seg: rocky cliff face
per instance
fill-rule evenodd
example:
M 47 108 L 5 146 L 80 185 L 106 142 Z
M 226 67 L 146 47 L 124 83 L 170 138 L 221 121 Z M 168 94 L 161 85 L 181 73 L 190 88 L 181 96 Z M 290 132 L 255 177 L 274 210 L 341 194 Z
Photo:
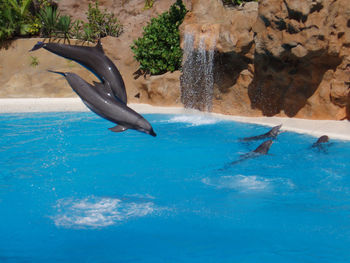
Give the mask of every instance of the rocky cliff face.
M 299 117 L 318 119 L 340 119 L 349 118 L 350 97 L 349 93 L 350 81 L 350 6 L 347 0 L 260 0 L 258 5 L 254 2 L 235 9 L 223 7 L 221 1 L 204 1 L 192 0 L 193 10 L 187 16 L 181 28 L 182 40 L 190 32 L 194 32 L 199 37 L 204 34 L 210 35 L 207 41 L 213 43 L 210 39 L 215 39 L 216 60 L 215 64 L 216 72 L 214 90 L 214 111 L 232 114 Z
M 346 118 L 346 108 L 349 107 L 350 67 L 350 6 L 348 0 L 310 0 L 306 1 L 288 0 L 264 0 L 260 2 L 258 20 L 254 26 L 256 47 L 254 60 L 255 72 L 254 79 L 248 90 L 252 107 L 261 110 L 264 115 L 271 116 L 280 113 L 293 117 L 336 119 Z

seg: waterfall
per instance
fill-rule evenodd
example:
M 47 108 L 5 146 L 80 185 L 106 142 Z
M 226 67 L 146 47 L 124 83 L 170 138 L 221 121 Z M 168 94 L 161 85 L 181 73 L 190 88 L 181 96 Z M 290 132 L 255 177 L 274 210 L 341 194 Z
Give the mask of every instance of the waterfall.
M 216 42 L 212 39 L 208 39 L 206 35 L 199 37 L 198 49 L 195 49 L 195 34 L 185 33 L 184 38 L 184 52 L 181 81 L 181 98 L 183 103 L 186 108 L 192 108 L 204 111 L 211 111 L 212 107 L 214 79 L 213 70 L 214 60 L 214 49 Z M 209 45 L 205 44 L 210 41 Z

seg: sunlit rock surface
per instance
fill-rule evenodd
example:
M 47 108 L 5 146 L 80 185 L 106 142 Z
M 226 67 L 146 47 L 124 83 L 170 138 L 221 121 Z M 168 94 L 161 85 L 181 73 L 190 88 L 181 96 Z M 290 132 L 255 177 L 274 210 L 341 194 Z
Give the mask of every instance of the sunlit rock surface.
M 181 28 L 182 41 L 188 33 L 196 34 L 194 46 L 198 47 L 199 39 L 205 34 L 208 42 L 212 43 L 215 39 L 215 77 L 213 111 L 231 114 L 250 115 L 285 116 L 318 119 L 340 119 L 349 118 L 350 57 L 350 6 L 348 0 L 308 0 L 304 1 L 294 0 L 262 0 L 258 3 L 249 3 L 237 8 L 225 8 L 220 1 L 206 1 L 192 0 L 193 9 L 187 16 Z
M 296 117 L 320 119 L 341 119 L 346 117 L 346 108 L 349 104 L 350 70 L 350 8 L 349 1 L 345 0 L 332 1 L 328 0 L 309 0 L 305 1 L 289 0 L 262 0 L 259 4 L 259 13 L 257 22 L 254 27 L 256 48 L 254 61 L 255 73 L 253 81 L 249 88 L 249 95 L 252 107 L 261 110 L 264 115 L 272 116 L 280 113 L 292 117 Z

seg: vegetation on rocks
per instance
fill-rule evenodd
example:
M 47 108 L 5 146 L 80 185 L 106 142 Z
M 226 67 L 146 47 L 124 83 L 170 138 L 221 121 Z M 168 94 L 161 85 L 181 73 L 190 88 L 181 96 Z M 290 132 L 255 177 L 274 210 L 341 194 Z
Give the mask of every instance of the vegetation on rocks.
M 91 41 L 106 36 L 119 36 L 122 32 L 122 26 L 114 15 L 106 10 L 102 11 L 99 8 L 99 2 L 95 1 L 89 4 L 89 8 L 86 13 L 88 22 L 86 23 L 80 20 L 74 21 L 69 15 L 61 15 L 55 3 L 48 0 L 0 0 L 0 41 L 12 38 L 16 36 L 38 35 L 49 38 L 62 38 L 69 42 L 70 37 L 86 41 Z
M 170 8 L 169 11 L 164 12 L 156 18 L 151 19 L 151 21 L 144 29 L 143 36 L 137 39 L 131 47 L 135 58 L 140 64 L 140 70 L 144 73 L 149 73 L 153 75 L 163 74 L 168 71 L 173 72 L 181 67 L 182 55 L 182 51 L 180 47 L 180 43 L 179 26 L 182 22 L 187 11 L 186 7 L 181 0 L 177 0 Z
M 230 5 L 235 6 L 240 5 L 246 2 L 258 2 L 258 0 L 222 0 L 225 6 L 226 5 Z

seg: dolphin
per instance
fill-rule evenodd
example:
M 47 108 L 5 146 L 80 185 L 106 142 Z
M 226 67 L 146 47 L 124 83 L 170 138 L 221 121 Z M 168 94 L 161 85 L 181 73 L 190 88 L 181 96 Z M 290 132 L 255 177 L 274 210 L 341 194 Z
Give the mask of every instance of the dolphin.
M 105 93 L 96 91 L 96 87 L 90 84 L 74 73 L 68 72 L 49 71 L 50 72 L 55 73 L 64 76 L 72 88 L 82 100 L 89 109 L 101 117 L 117 124 L 116 126 L 108 129 L 114 132 L 120 132 L 124 131 L 128 129 L 133 129 L 150 135 L 155 137 L 156 135 L 150 123 L 139 114 L 135 111 L 130 108 L 125 104 L 119 101 L 112 98 Z M 102 87 L 100 87 L 102 90 L 103 86 L 104 85 L 100 84 Z
M 113 96 L 125 104 L 127 103 L 127 96 L 124 82 L 120 73 L 117 68 L 114 64 L 105 54 L 99 39 L 97 45 L 93 47 L 70 45 L 63 44 L 57 43 L 49 43 L 39 42 L 29 51 L 34 51 L 43 48 L 55 54 L 74 61 L 82 65 L 95 74 L 98 79 L 104 84 L 105 90 L 109 96 Z
M 322 135 L 324 136 L 319 137 L 317 141 L 312 144 L 311 148 L 316 148 L 320 151 L 327 152 L 327 150 L 325 146 L 327 145 L 329 141 L 329 137 L 326 135 Z
M 282 126 L 282 124 L 279 125 L 274 127 L 268 132 L 264 134 L 256 136 L 243 138 L 242 141 L 247 141 L 258 140 L 270 138 L 275 139 L 279 133 L 281 133 L 280 129 Z
M 255 150 L 240 156 L 240 158 L 239 159 L 228 164 L 222 169 L 219 170 L 224 170 L 228 168 L 232 165 L 239 163 L 247 159 L 253 158 L 268 154 L 268 152 L 273 142 L 273 140 L 268 140 L 266 141 L 265 141 L 256 148 Z
M 329 137 L 326 135 L 322 135 L 324 136 L 319 137 L 317 141 L 311 146 L 314 147 L 320 146 L 320 144 L 329 142 Z

